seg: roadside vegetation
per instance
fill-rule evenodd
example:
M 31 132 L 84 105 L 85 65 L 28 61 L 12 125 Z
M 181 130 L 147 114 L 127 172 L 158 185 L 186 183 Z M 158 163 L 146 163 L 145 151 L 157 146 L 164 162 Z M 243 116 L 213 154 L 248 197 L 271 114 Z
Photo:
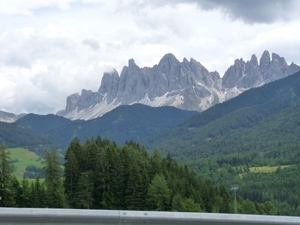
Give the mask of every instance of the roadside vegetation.
M 0 185 L 0 193 L 1 198 L 0 207 L 38 207 L 61 208 L 104 209 L 137 210 L 171 211 L 190 212 L 206 212 L 233 213 L 233 199 L 231 193 L 222 185 L 213 185 L 210 179 L 204 179 L 189 170 L 187 166 L 178 164 L 169 154 L 164 158 L 156 148 L 151 156 L 145 149 L 135 142 L 127 142 L 122 146 L 118 146 L 113 142 L 99 137 L 94 140 L 87 139 L 82 145 L 77 138 L 72 141 L 65 156 L 64 171 L 60 163 L 59 152 L 46 150 L 44 159 L 42 163 L 42 174 L 45 178 L 42 183 L 38 177 L 31 183 L 26 177 L 19 182 L 13 172 L 13 161 L 9 151 L 4 145 L 0 146 L 0 166 L 1 170 Z M 238 212 L 252 214 L 278 214 L 276 207 L 270 202 L 259 203 L 244 199 L 238 196 Z M 20 157 L 21 149 L 11 151 L 14 157 Z M 26 156 L 30 158 L 31 163 L 31 155 Z M 17 155 L 14 151 L 19 151 Z

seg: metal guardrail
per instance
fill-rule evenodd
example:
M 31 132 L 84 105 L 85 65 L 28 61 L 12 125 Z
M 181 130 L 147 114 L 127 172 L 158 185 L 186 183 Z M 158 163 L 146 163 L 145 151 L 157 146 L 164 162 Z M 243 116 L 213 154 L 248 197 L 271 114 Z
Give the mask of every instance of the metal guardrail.
M 34 225 L 39 224 L 43 225 L 66 224 L 76 224 L 119 225 L 140 225 L 144 224 L 161 225 L 241 225 L 300 225 L 300 217 L 276 216 L 251 215 L 237 214 L 226 214 L 204 213 L 191 213 L 169 212 L 137 211 L 100 210 L 88 210 L 66 209 L 46 209 L 24 208 L 0 208 L 0 225 L 4 224 L 7 225 Z

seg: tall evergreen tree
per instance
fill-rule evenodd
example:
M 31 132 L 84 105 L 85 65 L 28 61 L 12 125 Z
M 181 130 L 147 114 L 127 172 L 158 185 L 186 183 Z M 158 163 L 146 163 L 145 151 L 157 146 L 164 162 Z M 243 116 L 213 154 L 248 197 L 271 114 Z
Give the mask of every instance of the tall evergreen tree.
M 130 154 L 129 157 L 129 161 L 127 162 L 128 174 L 126 180 L 127 181 L 126 186 L 126 190 L 125 194 L 126 194 L 125 200 L 127 209 L 136 210 L 144 210 L 146 206 L 146 201 L 145 197 L 147 194 L 147 190 L 149 183 L 148 173 L 147 168 L 147 163 L 145 163 L 145 158 L 143 158 L 139 150 L 140 149 L 134 149 L 133 147 L 129 147 Z
M 61 176 L 62 178 L 62 169 L 60 166 L 57 152 L 53 150 L 52 151 L 46 150 L 45 155 L 45 160 L 43 163 L 43 167 L 42 172 L 45 177 L 46 192 L 47 206 L 51 208 L 60 208 L 65 207 L 63 186 Z
M 5 145 L 1 145 L 0 148 L 0 195 L 1 197 L 0 206 L 15 206 L 16 202 L 15 201 L 16 192 L 15 191 L 12 187 L 12 177 L 11 173 L 13 172 L 11 159 L 9 155 L 10 155 L 10 153 L 7 149 Z
M 219 208 L 220 206 L 220 213 L 228 213 L 232 212 L 231 201 L 231 199 L 229 195 L 224 186 L 221 186 L 219 190 L 219 194 L 221 198 L 221 202 Z
M 92 205 L 94 200 L 92 194 L 93 196 L 93 173 L 92 171 L 88 171 L 86 172 L 82 172 L 80 175 L 79 179 L 78 184 L 75 201 L 76 201 L 76 205 L 80 208 L 82 208 L 89 209 Z
M 155 174 L 160 174 L 162 171 L 162 162 L 163 158 L 161 154 L 156 147 L 153 152 L 153 154 L 151 160 L 152 171 L 151 176 L 152 174 L 151 179 L 153 178 Z
M 164 176 L 162 175 L 156 174 L 151 182 L 151 183 L 148 190 L 149 202 L 151 205 L 152 209 L 160 211 L 162 211 L 166 210 L 168 203 L 169 205 L 170 199 L 170 190 L 168 187 L 167 182 Z
M 107 203 L 108 188 L 109 178 L 110 180 L 108 169 L 109 171 L 109 167 L 107 159 L 106 153 L 103 147 L 97 145 L 97 150 L 95 167 L 94 172 L 94 197 L 93 195 L 94 201 L 94 206 L 95 208 L 106 209 L 108 202 Z
M 74 197 L 79 178 L 79 170 L 77 158 L 75 156 L 74 152 L 75 150 L 74 149 L 70 147 L 67 151 L 65 157 L 65 162 L 64 167 L 65 165 L 64 174 L 64 178 L 65 176 L 64 183 L 64 188 L 66 195 L 67 201 L 70 206 L 74 206 Z
M 27 178 L 23 177 L 22 184 L 21 182 L 22 186 L 21 203 L 20 207 L 33 207 L 32 201 L 33 199 L 32 200 L 31 190 L 29 182 Z

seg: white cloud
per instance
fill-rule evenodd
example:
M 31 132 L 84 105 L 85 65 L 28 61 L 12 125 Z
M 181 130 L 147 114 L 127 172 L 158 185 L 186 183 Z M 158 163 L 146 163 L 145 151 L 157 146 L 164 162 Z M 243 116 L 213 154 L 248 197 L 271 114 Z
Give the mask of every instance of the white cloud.
M 120 74 L 123 66 L 127 65 L 128 59 L 133 58 L 139 66 L 152 66 L 158 63 L 164 54 L 171 52 L 181 61 L 184 57 L 193 58 L 200 62 L 211 71 L 216 70 L 222 75 L 235 59 L 242 57 L 246 60 L 250 58 L 253 53 L 259 57 L 265 49 L 285 57 L 288 62 L 300 63 L 298 52 L 300 36 L 299 31 L 299 17 L 294 15 L 287 19 L 282 18 L 282 12 L 287 12 L 291 2 L 287 3 L 283 11 L 274 11 L 275 18 L 267 23 L 261 16 L 260 21 L 254 21 L 244 15 L 239 15 L 237 9 L 246 5 L 232 5 L 233 1 L 227 0 L 221 4 L 216 0 L 210 2 L 210 6 L 205 5 L 208 1 L 183 1 L 113 0 L 109 1 L 99 0 L 47 0 L 43 1 L 33 0 L 23 1 L 13 0 L 0 2 L 0 110 L 18 113 L 25 112 L 44 113 L 53 113 L 65 107 L 66 96 L 84 89 L 98 90 L 104 72 L 116 68 Z M 224 13 L 224 9 L 232 10 L 230 16 Z

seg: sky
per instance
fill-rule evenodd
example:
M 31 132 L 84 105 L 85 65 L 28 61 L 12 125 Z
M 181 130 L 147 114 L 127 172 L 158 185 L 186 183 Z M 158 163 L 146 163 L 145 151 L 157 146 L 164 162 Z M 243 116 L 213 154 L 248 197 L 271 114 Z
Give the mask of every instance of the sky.
M 296 0 L 8 0 L 0 0 L 0 110 L 17 114 L 24 113 L 46 114 L 54 113 L 66 107 L 66 97 L 76 92 L 80 94 L 82 89 L 97 91 L 100 86 L 103 73 L 116 69 L 120 74 L 123 67 L 128 65 L 128 60 L 133 58 L 138 66 L 143 67 L 158 64 L 160 59 L 167 53 L 173 53 L 179 61 L 192 58 L 198 61 L 210 71 L 218 71 L 222 77 L 225 71 L 231 66 L 236 58 L 242 58 L 246 61 L 251 59 L 252 53 L 260 58 L 264 50 L 278 54 L 286 59 L 289 64 L 293 62 L 300 65 L 300 1 Z

